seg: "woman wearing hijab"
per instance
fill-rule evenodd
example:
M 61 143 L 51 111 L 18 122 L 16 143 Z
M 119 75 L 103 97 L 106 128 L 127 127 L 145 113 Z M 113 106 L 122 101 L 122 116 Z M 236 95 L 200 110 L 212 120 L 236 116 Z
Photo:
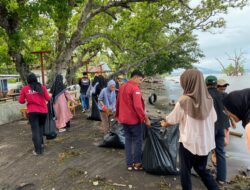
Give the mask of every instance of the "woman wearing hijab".
M 54 106 L 53 104 L 56 120 L 56 126 L 59 130 L 59 132 L 63 132 L 70 128 L 70 121 L 73 117 L 73 116 L 69 108 L 68 107 L 68 101 L 70 101 L 76 104 L 77 104 L 73 97 L 71 96 L 66 87 L 63 83 L 63 76 L 61 75 L 57 75 L 55 81 L 52 86 L 51 89 L 52 96 L 54 104 Z
M 224 105 L 227 110 L 229 116 L 233 121 L 237 122 L 242 121 L 242 126 L 245 128 L 246 132 L 246 137 L 248 150 L 250 150 L 250 90 L 249 88 L 247 89 L 240 90 L 238 91 L 234 91 L 225 96 L 225 97 L 223 101 Z
M 114 80 L 110 80 L 107 87 L 103 89 L 102 90 L 98 98 L 98 106 L 101 113 L 102 127 L 103 132 L 106 133 L 108 132 L 110 126 L 109 125 L 109 120 L 110 115 L 116 111 L 116 94 L 115 92 L 116 88 L 116 84 Z
M 206 87 L 202 73 L 200 71 L 192 69 L 187 70 L 181 75 L 180 82 L 184 92 L 175 106 L 174 110 L 166 117 L 166 121 L 162 121 L 161 124 L 164 128 L 171 125 L 179 124 L 180 138 L 179 140 L 180 144 L 179 152 L 180 156 L 181 182 L 182 188 L 184 190 L 192 190 L 191 175 L 191 169 L 193 168 L 201 178 L 208 190 L 218 190 L 217 184 L 213 177 L 206 169 L 208 156 L 211 150 L 215 149 L 215 123 L 217 119 L 216 113 L 213 104 L 213 99 L 209 94 Z
M 34 155 L 41 155 L 43 152 L 43 131 L 45 123 L 48 110 L 47 108 L 46 101 L 49 101 L 51 97 L 49 95 L 46 86 L 44 86 L 39 83 L 35 74 L 32 73 L 28 75 L 27 80 L 28 85 L 24 86 L 21 91 L 20 94 L 19 99 L 19 103 L 24 104 L 26 101 L 27 105 L 28 115 L 29 121 L 31 125 L 32 134 L 32 138 L 35 150 L 33 152 Z

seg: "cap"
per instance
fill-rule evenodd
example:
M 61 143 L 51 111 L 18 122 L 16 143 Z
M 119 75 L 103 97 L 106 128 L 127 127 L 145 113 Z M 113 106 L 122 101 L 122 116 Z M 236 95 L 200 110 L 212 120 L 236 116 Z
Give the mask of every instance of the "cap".
M 228 84 L 227 81 L 223 79 L 219 79 L 217 82 L 217 85 L 220 86 L 229 86 L 229 82 Z
M 211 75 L 209 76 L 207 76 L 205 80 L 206 84 L 209 85 L 216 85 L 217 83 L 217 78 L 215 76 Z
M 120 75 L 116 78 L 121 79 L 125 78 L 124 77 L 123 75 Z

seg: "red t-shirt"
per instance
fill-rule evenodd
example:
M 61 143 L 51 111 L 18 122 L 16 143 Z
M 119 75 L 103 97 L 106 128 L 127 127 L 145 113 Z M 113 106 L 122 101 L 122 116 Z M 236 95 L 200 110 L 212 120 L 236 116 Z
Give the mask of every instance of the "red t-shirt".
M 146 122 L 145 121 L 145 117 L 146 117 L 145 111 L 145 107 L 141 92 L 138 85 L 135 82 L 131 81 L 131 80 L 124 84 L 120 87 L 116 105 L 116 117 L 120 123 L 124 124 L 133 125 Z
M 49 94 L 48 93 L 46 86 L 42 86 L 42 87 L 44 94 L 41 94 L 35 91 L 32 91 L 29 85 L 22 87 L 22 89 L 19 98 L 19 103 L 24 104 L 26 101 L 27 103 L 27 105 L 28 113 L 33 112 L 43 113 L 47 113 L 48 111 L 46 101 L 49 101 L 51 98 Z

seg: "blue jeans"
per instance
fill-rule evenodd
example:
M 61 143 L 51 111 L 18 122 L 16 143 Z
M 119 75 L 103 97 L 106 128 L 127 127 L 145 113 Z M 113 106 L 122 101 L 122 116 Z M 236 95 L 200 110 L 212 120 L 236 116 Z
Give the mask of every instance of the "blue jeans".
M 127 166 L 132 166 L 132 165 L 137 163 L 141 163 L 142 157 L 142 145 L 143 135 L 142 124 L 130 125 L 128 125 L 124 124 L 125 138 L 125 146 L 126 158 Z
M 82 93 L 81 94 L 80 96 L 81 100 L 82 108 L 83 110 L 88 109 L 89 109 L 89 98 L 86 94 Z
M 222 128 L 215 128 L 215 137 L 216 149 L 215 149 L 217 161 L 217 180 L 222 181 L 226 181 L 226 162 L 224 146 L 224 136 L 225 138 L 224 128 L 220 127 Z

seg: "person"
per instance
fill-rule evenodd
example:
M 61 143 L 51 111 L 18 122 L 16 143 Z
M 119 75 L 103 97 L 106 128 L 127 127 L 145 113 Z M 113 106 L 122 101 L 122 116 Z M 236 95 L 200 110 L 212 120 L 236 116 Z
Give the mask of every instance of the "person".
M 94 88 L 94 93 L 92 94 L 92 98 L 94 98 L 97 103 L 98 101 L 98 97 L 104 87 L 105 88 L 107 86 L 106 81 L 104 77 L 101 73 L 98 72 L 94 78 L 92 84 L 92 88 Z
M 233 128 L 234 127 L 235 128 L 234 124 L 227 115 L 228 114 L 224 114 L 223 121 L 225 129 L 224 128 L 225 138 L 225 146 L 229 144 L 229 129 L 231 125 L 230 124 L 230 120 Z M 222 95 L 223 100 L 226 95 L 227 95 L 226 90 L 229 85 L 229 84 L 226 80 L 222 79 L 219 79 L 217 83 L 217 89 Z
M 49 101 L 51 98 L 47 90 L 46 86 L 40 84 L 37 79 L 36 74 L 32 73 L 28 75 L 27 80 L 28 85 L 24 86 L 21 90 L 19 98 L 19 103 L 24 104 L 26 101 L 27 103 L 28 116 L 31 127 L 32 133 L 32 138 L 34 146 L 33 154 L 36 155 L 41 155 L 43 152 L 43 132 L 47 114 L 48 112 L 46 101 Z
M 116 105 L 115 82 L 114 80 L 110 80 L 108 83 L 107 87 L 103 88 L 98 98 L 98 107 L 100 111 L 101 114 L 102 128 L 103 133 L 107 133 L 110 127 L 110 117 L 115 113 L 116 109 Z
M 226 83 L 228 82 L 223 79 L 219 79 L 217 83 L 217 87 L 218 91 L 220 91 L 223 95 L 223 97 L 226 93 L 226 90 L 229 85 L 229 83 Z
M 224 105 L 229 116 L 233 121 L 237 123 L 237 122 L 242 121 L 242 125 L 245 129 L 246 133 L 246 138 L 248 150 L 250 150 L 250 89 L 248 88 L 249 89 L 237 90 L 239 91 L 234 91 L 225 96 L 225 97 L 223 100 Z
M 70 129 L 70 121 L 73 117 L 73 116 L 69 108 L 68 107 L 68 101 L 70 101 L 76 104 L 78 104 L 77 103 L 72 96 L 71 96 L 66 87 L 63 83 L 63 76 L 59 74 L 58 74 L 55 79 L 50 91 L 52 93 L 54 112 L 55 110 L 55 115 L 56 121 L 55 119 L 56 125 L 57 129 L 58 127 L 59 132 L 65 132 L 65 131 Z
M 206 168 L 209 152 L 215 148 L 215 123 L 217 119 L 216 113 L 213 104 L 213 100 L 206 88 L 202 73 L 198 70 L 192 69 L 188 69 L 180 76 L 180 82 L 184 92 L 176 104 L 172 112 L 167 116 L 165 121 L 161 121 L 162 127 L 167 127 L 173 125 L 179 124 L 180 138 L 179 140 L 180 144 L 179 150 L 180 162 L 180 174 L 182 189 L 185 190 L 192 190 L 191 175 L 191 169 L 193 168 L 198 174 L 208 190 L 218 190 L 218 185 L 213 177 Z
M 137 170 L 142 170 L 141 158 L 142 160 L 142 143 L 143 123 L 150 127 L 150 122 L 148 117 L 146 116 L 144 103 L 141 92 L 139 86 L 142 82 L 144 75 L 140 71 L 134 70 L 131 75 L 131 79 L 126 83 L 121 86 L 118 94 L 116 106 L 116 117 L 119 123 L 120 123 L 124 126 L 125 136 L 125 145 L 126 159 L 127 167 L 128 171 Z
M 213 162 L 216 164 L 217 172 L 217 180 L 219 184 L 223 185 L 226 181 L 226 159 L 224 146 L 225 144 L 225 125 L 224 118 L 228 116 L 224 113 L 224 108 L 222 95 L 217 89 L 217 79 L 215 76 L 211 75 L 205 79 L 209 94 L 210 94 L 213 99 L 214 105 L 215 110 L 217 115 L 217 120 L 215 124 L 215 139 L 216 147 L 212 157 Z
M 87 92 L 90 86 L 90 79 L 88 77 L 87 72 L 83 72 L 83 77 L 79 79 L 80 93 L 81 93 L 80 98 L 81 98 L 82 110 L 83 114 L 86 110 L 89 110 L 89 95 L 88 97 Z

